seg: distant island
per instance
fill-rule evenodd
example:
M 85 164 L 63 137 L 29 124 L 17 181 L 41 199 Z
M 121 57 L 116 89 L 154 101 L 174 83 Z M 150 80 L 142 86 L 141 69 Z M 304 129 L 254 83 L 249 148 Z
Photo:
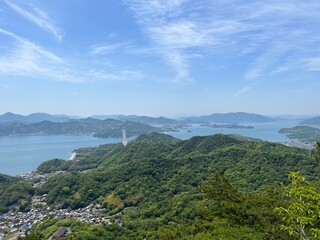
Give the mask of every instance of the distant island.
M 301 122 L 300 125 L 304 125 L 319 126 L 320 128 L 320 116 L 316 116 L 318 117 L 312 117 L 314 118 L 307 119 Z
M 238 129 L 254 129 L 254 127 L 252 126 L 247 126 L 235 124 L 203 124 L 200 126 L 205 126 L 215 128 L 223 128 Z
M 162 116 L 158 117 L 143 116 L 133 115 L 93 115 L 92 118 L 94 118 L 102 120 L 109 118 L 122 121 L 132 121 L 146 124 L 155 125 L 175 124 L 178 124 L 179 122 L 178 120 L 172 119 L 167 118 Z
M 240 112 L 231 113 L 233 112 L 229 113 L 216 113 L 209 115 L 201 116 L 197 116 L 185 118 L 183 118 L 183 121 L 187 123 L 203 124 L 211 122 L 220 123 L 231 123 L 252 122 L 270 122 L 275 121 L 273 118 L 265 116 L 259 114 Z
M 254 122 L 268 122 L 275 121 L 275 119 L 270 117 L 265 116 L 258 114 L 242 112 L 228 113 L 214 113 L 210 115 L 198 116 L 194 116 L 176 119 L 167 118 L 162 116 L 158 117 L 143 116 L 135 115 L 93 115 L 89 117 L 94 119 L 101 120 L 111 119 L 121 121 L 130 121 L 137 122 L 145 124 L 154 125 L 163 125 L 186 124 L 205 124 L 214 122 L 217 123 L 231 123 Z M 34 113 L 28 115 L 24 115 L 8 112 L 0 115 L 0 123 L 11 122 L 33 123 L 37 123 L 45 121 L 56 122 L 67 122 L 73 120 L 85 119 L 78 116 L 74 116 L 63 114 Z
M 28 115 L 24 115 L 8 112 L 0 115 L 0 122 L 16 122 L 31 123 L 35 123 L 44 121 L 59 122 L 65 122 L 77 119 L 82 119 L 78 116 L 74 116 L 63 114 L 59 114 L 37 113 L 33 113 Z M 137 115 L 95 115 L 88 117 L 100 120 L 112 119 L 120 121 L 130 121 L 153 125 L 178 124 L 180 120 L 171 119 L 160 116 L 160 117 L 139 116 Z
M 161 131 L 161 128 L 154 127 L 146 124 L 129 121 L 125 121 L 125 122 L 112 119 L 101 120 L 90 118 L 85 119 L 71 120 L 64 122 L 58 122 L 44 121 L 36 123 L 8 122 L 4 123 L 0 123 L 0 136 L 21 135 L 91 135 L 95 137 L 107 138 L 108 137 L 122 137 L 122 128 L 125 127 L 126 131 L 128 137 L 144 134 L 150 133 L 156 131 Z
M 0 122 L 17 122 L 34 123 L 44 121 L 61 122 L 65 122 L 70 120 L 71 119 L 77 119 L 80 117 L 60 114 L 61 115 L 53 115 L 46 113 L 34 113 L 27 115 L 16 114 L 14 113 L 8 112 L 1 115 L 0 116 Z
M 296 127 L 288 128 L 283 128 L 279 130 L 280 133 L 284 133 L 285 134 L 291 139 L 296 139 L 306 143 L 311 143 L 320 140 L 320 129 L 308 126 L 294 126 Z

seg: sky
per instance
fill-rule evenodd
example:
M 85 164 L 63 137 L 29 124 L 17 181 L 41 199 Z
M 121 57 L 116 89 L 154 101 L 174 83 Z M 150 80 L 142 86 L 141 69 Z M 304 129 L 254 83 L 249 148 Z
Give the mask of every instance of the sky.
M 219 112 L 233 112 L 240 111 L 264 114 L 320 114 L 320 0 L 250 0 L 83 0 L 52 0 L 48 1 L 26 0 L 0 0 L 0 114 L 7 112 L 27 114 L 34 112 L 61 113 L 83 116 L 98 114 L 131 114 L 157 116 L 203 115 Z

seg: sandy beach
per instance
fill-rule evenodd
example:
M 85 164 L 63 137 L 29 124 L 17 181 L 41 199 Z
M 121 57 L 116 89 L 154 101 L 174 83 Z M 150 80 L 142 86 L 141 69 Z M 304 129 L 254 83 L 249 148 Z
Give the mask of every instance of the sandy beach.
M 74 151 L 69 159 L 70 160 L 74 160 L 76 157 L 77 153 L 75 152 Z

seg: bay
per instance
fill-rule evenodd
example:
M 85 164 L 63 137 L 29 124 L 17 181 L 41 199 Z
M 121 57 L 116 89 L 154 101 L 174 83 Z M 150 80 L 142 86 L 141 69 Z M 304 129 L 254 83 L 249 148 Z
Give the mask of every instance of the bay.
M 278 122 L 254 123 L 242 123 L 239 125 L 247 126 L 251 126 L 255 128 L 251 129 L 245 129 L 223 128 L 215 128 L 208 126 L 202 126 L 198 124 L 192 124 L 185 128 L 181 129 L 177 132 L 171 131 L 173 132 L 165 132 L 174 137 L 179 138 L 185 140 L 190 138 L 194 136 L 205 136 L 215 134 L 235 134 L 247 137 L 260 139 L 265 141 L 276 142 L 285 142 L 290 140 L 286 135 L 278 132 L 281 128 L 287 128 L 295 126 L 298 124 L 298 121 L 280 121 Z
M 83 147 L 94 147 L 103 144 L 120 142 L 123 140 L 119 138 L 97 138 L 90 136 L 16 136 L 0 137 L 0 173 L 11 175 L 14 175 L 22 173 L 30 172 L 36 169 L 38 165 L 47 160 L 55 158 L 69 159 L 71 157 L 73 150 Z
M 83 147 L 93 147 L 104 144 L 121 142 L 123 140 L 119 138 L 97 138 L 90 136 L 60 136 L 16 136 L 0 137 L 0 173 L 11 175 L 30 172 L 36 169 L 38 165 L 47 160 L 55 158 L 69 159 L 71 157 L 73 150 Z M 297 125 L 297 121 L 280 121 L 282 122 L 259 123 L 241 123 L 241 125 L 249 126 L 253 126 L 253 129 L 243 129 L 213 128 L 209 126 L 201 126 L 198 124 L 193 124 L 176 132 L 174 131 L 166 132 L 166 134 L 185 140 L 195 136 L 205 136 L 219 133 L 228 134 L 236 134 L 248 137 L 261 139 L 266 141 L 277 142 L 282 142 L 291 141 L 285 135 L 278 132 L 281 128 L 288 127 L 292 127 Z

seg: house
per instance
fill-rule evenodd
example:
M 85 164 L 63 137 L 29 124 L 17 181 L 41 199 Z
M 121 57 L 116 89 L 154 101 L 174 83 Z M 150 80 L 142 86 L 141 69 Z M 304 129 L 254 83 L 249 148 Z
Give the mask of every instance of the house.
M 71 228 L 63 227 L 59 227 L 52 235 L 51 237 L 54 238 L 59 238 L 63 237 L 69 233 L 71 232 L 70 229 Z

